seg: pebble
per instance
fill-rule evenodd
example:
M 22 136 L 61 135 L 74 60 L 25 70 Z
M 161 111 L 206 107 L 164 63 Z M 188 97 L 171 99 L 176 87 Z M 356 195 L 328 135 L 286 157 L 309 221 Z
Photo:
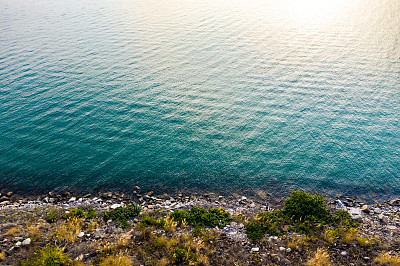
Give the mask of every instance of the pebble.
M 71 197 L 68 202 L 72 202 L 76 201 L 76 197 Z
M 78 235 L 79 238 L 81 238 L 86 234 L 84 232 L 80 232 Z
M 115 204 L 111 205 L 110 209 L 111 207 L 111 209 L 115 209 L 119 207 L 122 207 L 124 205 L 120 204 Z
M 342 256 L 346 256 L 347 254 L 347 252 L 346 251 L 342 251 L 341 254 Z
M 279 247 L 280 252 L 281 251 L 285 251 L 287 249 L 284 247 Z
M 255 247 L 250 250 L 253 252 L 258 252 L 259 251 L 259 247 Z
M 29 238 L 25 239 L 23 242 L 22 240 L 22 245 L 29 245 L 31 243 L 31 239 Z

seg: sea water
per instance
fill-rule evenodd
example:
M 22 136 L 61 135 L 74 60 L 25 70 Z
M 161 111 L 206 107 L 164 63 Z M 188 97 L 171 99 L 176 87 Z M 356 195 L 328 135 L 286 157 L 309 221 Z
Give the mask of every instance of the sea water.
M 400 1 L 392 0 L 136 0 L 0 0 L 0 180 L 2 185 L 29 190 L 68 188 L 128 187 L 138 185 L 146 188 L 161 187 L 203 188 L 227 191 L 243 188 L 285 191 L 300 189 L 338 193 L 366 193 L 391 194 L 400 192 Z

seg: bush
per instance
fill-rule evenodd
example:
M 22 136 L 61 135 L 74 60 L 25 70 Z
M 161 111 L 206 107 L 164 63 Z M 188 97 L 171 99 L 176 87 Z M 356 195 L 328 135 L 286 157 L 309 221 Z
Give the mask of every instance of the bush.
M 223 228 L 231 222 L 232 218 L 230 217 L 230 213 L 226 211 L 221 208 L 213 209 L 209 210 L 209 211 L 203 208 L 196 207 L 192 207 L 189 211 L 181 210 L 175 211 L 169 216 L 174 219 L 174 221 L 181 223 L 185 221 L 189 224 L 195 226 L 216 227 Z
M 43 250 L 39 252 L 36 252 L 35 256 L 23 262 L 22 261 L 22 265 L 31 266 L 58 266 L 69 265 L 71 261 L 68 256 L 68 255 L 63 253 L 63 249 L 53 248 L 48 246 Z
M 47 223 L 52 223 L 56 222 L 59 218 L 54 212 L 55 211 L 50 211 L 50 212 L 46 217 L 45 219 Z
M 326 201 L 322 196 L 318 195 L 311 195 L 305 192 L 297 191 L 293 191 L 290 197 L 285 201 L 285 205 L 283 211 L 284 214 L 289 217 L 294 221 L 306 221 L 304 220 L 321 222 L 325 221 L 328 216 L 328 211 L 326 207 Z
M 264 231 L 262 228 L 261 224 L 257 221 L 252 221 L 248 223 L 245 226 L 246 231 L 245 231 L 249 239 L 256 241 L 262 239 L 264 235 Z
M 85 215 L 82 209 L 79 209 L 76 208 L 69 210 L 68 214 L 67 212 L 62 215 L 62 218 L 66 219 L 81 218 L 85 217 Z
M 290 219 L 286 216 L 284 215 L 282 211 L 272 211 L 270 212 L 260 212 L 257 216 L 257 218 L 260 222 L 265 232 L 271 235 L 275 235 L 279 236 L 283 234 L 283 227 L 288 224 L 290 223 Z
M 106 221 L 110 219 L 121 223 L 123 228 L 127 228 L 127 220 L 130 218 L 138 216 L 140 214 L 141 210 L 140 206 L 128 206 L 126 207 L 119 207 L 109 212 L 104 212 L 103 217 L 104 220 Z
M 143 216 L 138 224 L 138 228 L 140 229 L 144 229 L 144 228 L 152 226 L 159 227 L 163 227 L 165 223 L 165 219 L 163 219 L 157 220 L 147 214 Z
M 191 264 L 197 260 L 195 254 L 189 250 L 179 247 L 175 247 L 172 253 L 174 260 L 175 263 L 181 263 L 186 262 L 189 264 Z
M 346 210 L 337 210 L 335 214 L 335 215 L 332 216 L 330 220 L 335 227 L 344 227 L 346 228 L 357 227 L 358 225 L 351 216 Z
M 86 214 L 86 218 L 88 219 L 92 219 L 96 218 L 97 214 L 94 210 L 93 208 L 90 208 Z

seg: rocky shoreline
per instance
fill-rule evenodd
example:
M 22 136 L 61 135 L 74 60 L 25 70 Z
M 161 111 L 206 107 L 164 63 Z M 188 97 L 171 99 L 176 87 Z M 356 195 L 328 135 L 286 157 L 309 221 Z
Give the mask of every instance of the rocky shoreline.
M 253 198 L 238 194 L 227 196 L 219 195 L 214 193 L 185 195 L 180 193 L 172 195 L 167 194 L 155 195 L 152 191 L 142 194 L 140 187 L 135 187 L 133 193 L 101 192 L 94 195 L 90 194 L 80 195 L 65 191 L 60 193 L 52 192 L 33 197 L 21 197 L 9 191 L 0 194 L 0 226 L 1 262 L 10 265 L 17 265 L 35 254 L 35 250 L 42 249 L 49 244 L 63 249 L 75 265 L 99 265 L 106 254 L 111 256 L 117 251 L 121 253 L 124 247 L 129 251 L 124 252 L 132 265 L 162 265 L 162 257 L 157 261 L 140 253 L 147 246 L 146 239 L 143 235 L 145 231 L 137 229 L 142 217 L 147 214 L 153 217 L 164 217 L 177 210 L 187 210 L 194 206 L 207 209 L 221 208 L 232 215 L 234 221 L 222 228 L 212 228 L 206 229 L 213 237 L 201 240 L 212 252 L 207 251 L 208 259 L 202 264 L 219 265 L 259 265 L 273 264 L 284 265 L 298 265 L 309 263 L 309 258 L 321 245 L 329 252 L 331 264 L 360 265 L 377 264 L 376 257 L 386 251 L 395 253 L 400 251 L 400 198 L 368 205 L 361 198 L 340 196 L 327 200 L 327 208 L 332 211 L 340 209 L 347 210 L 355 221 L 359 222 L 358 235 L 366 239 L 374 239 L 378 244 L 370 245 L 366 248 L 353 243 L 344 243 L 332 245 L 322 244 L 317 240 L 301 243 L 297 246 L 293 244 L 293 238 L 299 238 L 298 234 L 290 232 L 281 236 L 266 235 L 261 241 L 250 240 L 246 234 L 245 224 L 259 213 L 281 208 L 284 204 L 284 199 L 261 193 Z M 46 222 L 46 216 L 52 211 L 60 216 L 72 209 L 93 210 L 98 214 L 96 220 L 83 219 L 82 224 L 77 230 L 72 242 L 56 241 L 53 236 L 64 222 L 52 223 Z M 114 221 L 102 219 L 102 213 L 126 206 L 141 206 L 142 216 L 129 220 L 129 230 L 120 228 Z M 177 226 L 173 236 L 163 229 L 153 229 L 152 234 L 171 237 L 184 235 L 191 236 L 192 226 Z M 127 245 L 108 254 L 101 247 L 107 243 L 118 246 L 124 237 L 128 237 Z M 163 265 L 176 264 L 186 265 L 188 262 L 179 262 L 166 258 Z

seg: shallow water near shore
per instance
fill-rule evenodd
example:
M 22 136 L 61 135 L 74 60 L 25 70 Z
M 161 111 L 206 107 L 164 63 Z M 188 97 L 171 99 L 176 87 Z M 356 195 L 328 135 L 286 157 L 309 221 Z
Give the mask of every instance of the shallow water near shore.
M 340 193 L 388 195 L 400 192 L 400 2 L 396 0 L 318 1 L 305 0 L 301 1 L 153 0 L 56 1 L 40 0 L 2 0 L 0 10 L 0 185 L 28 190 L 71 188 L 88 189 L 104 187 L 125 188 L 136 185 L 150 189 L 157 187 L 210 189 L 223 191 L 245 189 L 269 189 L 276 192 L 303 189 L 328 193 Z

